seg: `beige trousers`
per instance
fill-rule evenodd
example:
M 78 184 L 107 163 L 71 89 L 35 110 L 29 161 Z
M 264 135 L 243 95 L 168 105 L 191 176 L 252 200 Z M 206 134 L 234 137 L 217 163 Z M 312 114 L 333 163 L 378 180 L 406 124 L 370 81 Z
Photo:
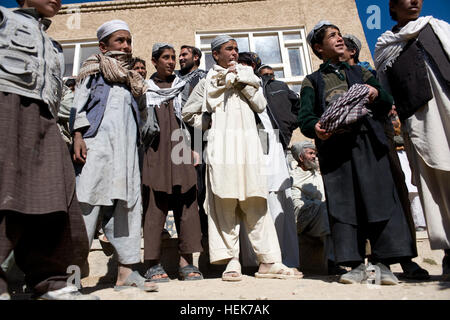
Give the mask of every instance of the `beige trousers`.
M 213 194 L 208 212 L 208 224 L 209 244 L 210 262 L 213 264 L 223 264 L 233 257 L 239 257 L 239 242 L 240 222 L 243 221 L 252 247 L 256 254 L 259 263 L 270 263 L 281 262 L 281 252 L 275 227 L 267 207 L 267 199 L 259 197 L 252 197 L 242 201 L 235 199 L 223 199 Z
M 427 229 L 430 242 L 430 246 L 432 250 L 445 249 L 450 249 L 450 172 L 436 169 L 429 167 L 411 144 L 407 154 L 413 169 L 412 171 L 418 187 L 420 198 L 425 216 Z

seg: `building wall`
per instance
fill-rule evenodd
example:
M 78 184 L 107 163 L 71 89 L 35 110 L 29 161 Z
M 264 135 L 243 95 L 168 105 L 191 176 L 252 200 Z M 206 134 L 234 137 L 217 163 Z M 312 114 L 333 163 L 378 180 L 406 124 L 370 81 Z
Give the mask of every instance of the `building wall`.
M 168 42 L 178 48 L 183 44 L 195 44 L 195 31 L 218 31 L 262 28 L 304 26 L 307 33 L 320 19 L 326 19 L 338 25 L 343 33 L 353 33 L 361 40 L 363 47 L 367 48 L 367 44 L 354 0 L 334 0 L 332 7 L 329 0 L 258 0 L 238 2 L 228 1 L 159 1 L 148 0 L 159 6 L 144 8 L 132 8 L 134 1 L 112 1 L 111 3 L 122 3 L 129 4 L 127 9 L 121 9 L 111 10 L 105 6 L 105 2 L 93 3 L 102 5 L 93 12 L 81 5 L 80 29 L 72 29 L 68 27 L 74 19 L 73 13 L 67 13 L 68 9 L 77 7 L 77 5 L 64 6 L 62 12 L 52 19 L 53 23 L 48 33 L 58 41 L 96 39 L 96 29 L 104 22 L 114 19 L 122 19 L 128 23 L 133 35 L 133 53 L 150 61 L 152 44 L 156 42 Z M 372 61 L 370 51 L 362 49 L 361 60 Z M 314 70 L 319 66 L 320 62 L 310 50 Z
M 363 47 L 367 48 L 367 44 L 354 0 L 335 0 L 331 2 L 327 0 L 204 0 L 197 1 L 189 0 L 179 1 L 136 0 L 132 1 L 118 1 L 91 3 L 64 6 L 60 13 L 52 19 L 53 23 L 48 32 L 55 39 L 62 42 L 88 40 L 96 39 L 96 30 L 102 23 L 114 19 L 122 19 L 129 24 L 133 37 L 133 54 L 147 60 L 149 74 L 153 73 L 154 69 L 150 62 L 152 45 L 156 42 L 169 42 L 177 48 L 184 44 L 195 45 L 195 33 L 199 31 L 228 31 L 247 29 L 290 27 L 304 27 L 307 34 L 318 21 L 324 19 L 329 20 L 341 28 L 342 33 L 351 33 L 355 35 L 361 40 Z M 360 58 L 373 64 L 369 49 L 363 49 Z M 313 69 L 317 69 L 321 62 L 310 50 L 311 61 Z M 81 12 L 79 16 L 79 29 L 77 25 L 76 7 Z M 294 140 L 305 139 L 300 134 L 296 133 Z

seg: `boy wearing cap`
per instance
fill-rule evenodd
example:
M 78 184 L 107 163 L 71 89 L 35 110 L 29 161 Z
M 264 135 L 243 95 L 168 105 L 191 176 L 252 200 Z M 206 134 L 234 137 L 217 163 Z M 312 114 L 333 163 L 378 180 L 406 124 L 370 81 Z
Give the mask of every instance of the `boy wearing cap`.
M 37 299 L 65 300 L 98 299 L 96 296 L 82 295 L 75 286 L 69 284 L 67 271 L 68 266 L 83 266 L 88 254 L 88 244 L 85 226 L 75 192 L 75 178 L 67 147 L 60 135 L 56 120 L 62 90 L 63 58 L 62 49 L 59 44 L 50 38 L 45 32 L 51 22 L 48 18 L 53 17 L 61 7 L 60 1 L 38 0 L 17 1 L 21 8 L 12 11 L 0 6 L 0 54 L 2 58 L 0 73 L 0 134 L 2 141 L 0 145 L 0 265 L 14 249 L 15 262 L 25 274 L 25 283 Z M 9 300 L 6 276 L 0 267 L 0 300 Z
M 76 116 L 73 124 L 74 138 L 74 161 L 82 166 L 77 182 L 77 193 L 84 216 L 90 244 L 92 243 L 97 226 L 100 224 L 107 238 L 115 250 L 119 264 L 115 289 L 119 290 L 130 287 L 137 287 L 145 291 L 156 291 L 158 286 L 148 282 L 136 271 L 132 271 L 132 265 L 140 262 L 141 258 L 140 248 L 141 238 L 141 215 L 142 207 L 140 186 L 141 182 L 138 155 L 139 128 L 140 114 L 136 100 L 145 92 L 145 84 L 143 78 L 135 71 L 131 69 L 131 35 L 127 24 L 120 20 L 113 20 L 105 23 L 97 29 L 97 36 L 101 53 L 89 57 L 83 64 L 77 79 L 77 88 L 75 92 L 74 105 Z
M 369 71 L 359 66 L 351 66 L 345 62 L 341 62 L 345 47 L 339 28 L 327 21 L 321 21 L 308 35 L 307 39 L 314 53 L 324 62 L 316 72 L 307 76 L 302 85 L 301 96 L 301 105 L 298 119 L 300 128 L 305 136 L 315 139 L 321 171 L 323 177 L 335 254 L 337 264 L 348 266 L 354 269 L 340 277 L 340 283 L 359 283 L 366 278 L 366 267 L 364 263 L 366 238 L 370 240 L 373 261 L 381 268 L 381 284 L 397 284 L 398 280 L 388 268 L 389 264 L 399 262 L 400 258 L 414 256 L 414 246 L 394 184 L 388 159 L 388 144 L 383 129 L 382 120 L 391 109 L 392 99 L 381 87 Z M 368 88 L 366 107 L 370 110 L 369 114 L 352 123 L 338 133 L 331 133 L 323 129 L 319 120 L 322 114 L 333 101 L 347 94 L 348 89 L 355 84 L 365 84 Z
M 414 257 L 417 256 L 416 235 L 416 231 L 408 193 L 408 189 L 405 182 L 405 178 L 397 152 L 394 140 L 394 129 L 390 117 L 385 117 L 385 120 L 383 124 L 385 133 L 389 144 L 389 151 L 388 156 L 392 173 L 399 198 L 410 230 L 414 245 Z M 361 48 L 361 43 L 357 37 L 350 34 L 343 35 L 345 46 L 344 54 L 341 59 L 351 65 L 358 65 L 370 70 L 376 78 L 376 71 L 372 69 L 369 63 L 359 61 L 359 55 Z M 400 263 L 404 272 L 401 276 L 409 279 L 424 280 L 429 278 L 429 274 L 426 270 L 421 268 L 418 264 L 412 261 L 412 257 L 408 257 L 401 260 Z
M 236 41 L 228 35 L 219 35 L 211 43 L 213 57 L 216 63 L 205 78 L 196 86 L 183 109 L 183 119 L 189 124 L 197 128 L 208 129 L 206 155 L 207 166 L 205 211 L 208 215 L 209 250 L 211 264 L 228 264 L 222 276 L 223 281 L 238 281 L 242 279 L 241 266 L 239 262 L 239 230 L 240 220 L 244 222 L 251 243 L 258 259 L 259 269 L 255 276 L 262 278 L 302 278 L 292 270 L 281 263 L 281 253 L 275 228 L 267 207 L 268 188 L 266 179 L 261 170 L 263 162 L 263 153 L 256 126 L 254 112 L 261 113 L 267 104 L 260 86 L 260 81 L 251 67 L 238 64 L 238 49 Z
M 142 190 L 144 202 L 144 259 L 149 263 L 149 267 L 145 275 L 148 280 L 155 282 L 165 282 L 169 281 L 168 275 L 160 263 L 162 241 L 161 236 L 169 209 L 173 211 L 178 236 L 179 262 L 179 279 L 184 280 L 202 280 L 203 276 L 196 266 L 192 264 L 193 252 L 202 252 L 201 238 L 200 219 L 198 211 L 196 186 L 197 178 L 196 172 L 191 160 L 190 144 L 186 142 L 184 131 L 187 127 L 181 118 L 181 109 L 183 91 L 188 82 L 182 79 L 173 73 L 176 64 L 175 51 L 172 45 L 165 43 L 155 43 L 152 49 L 152 62 L 157 71 L 150 78 L 146 95 L 146 104 L 150 107 L 154 108 L 160 129 L 158 136 L 144 146 L 144 153 L 142 176 Z M 179 146 L 183 146 L 180 153 Z

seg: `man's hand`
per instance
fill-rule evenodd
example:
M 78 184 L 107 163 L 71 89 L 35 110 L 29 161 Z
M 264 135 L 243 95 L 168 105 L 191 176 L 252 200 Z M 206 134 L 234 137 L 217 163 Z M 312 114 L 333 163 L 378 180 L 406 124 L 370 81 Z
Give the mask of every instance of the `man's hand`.
M 325 141 L 326 140 L 332 135 L 331 133 L 327 133 L 326 130 L 321 128 L 320 122 L 317 122 L 315 126 L 315 131 L 318 138 Z
M 87 152 L 86 144 L 85 143 L 81 133 L 81 132 L 76 131 L 74 135 L 74 150 L 73 161 L 76 163 L 83 164 L 86 162 Z
M 230 72 L 237 73 L 236 66 L 237 63 L 234 61 L 230 61 L 228 64 L 228 71 Z
M 378 90 L 375 88 L 369 85 L 365 84 L 369 89 L 369 102 L 372 103 L 378 96 Z

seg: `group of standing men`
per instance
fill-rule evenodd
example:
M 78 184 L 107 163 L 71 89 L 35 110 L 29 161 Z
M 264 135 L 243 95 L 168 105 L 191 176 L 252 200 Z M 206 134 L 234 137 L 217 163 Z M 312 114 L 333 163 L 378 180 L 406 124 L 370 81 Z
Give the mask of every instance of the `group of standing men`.
M 392 105 L 392 97 L 384 89 L 390 88 L 408 139 L 408 154 L 420 192 L 433 249 L 444 249 L 443 274 L 448 277 L 450 238 L 448 111 L 450 106 L 447 74 L 449 69 L 448 24 L 430 17 L 419 18 L 422 0 L 390 0 L 391 13 L 398 25 L 379 39 L 375 60 L 382 86 L 370 71 L 345 58 L 346 47 L 338 27 L 326 21 L 319 22 L 309 34 L 307 39 L 313 51 L 324 63 L 303 81 L 300 100 L 284 84 L 273 79 L 273 70 L 252 53 L 240 53 L 235 38 L 221 34 L 210 43 L 215 65 L 206 73 L 198 68 L 202 53 L 196 47 L 182 46 L 179 58 L 181 69 L 175 73 L 176 55 L 174 47 L 167 43 L 156 43 L 152 49 L 152 63 L 157 71 L 146 81 L 145 61 L 132 58 L 130 29 L 124 21 L 112 19 L 97 29 L 100 53 L 85 60 L 78 75 L 69 127 L 73 140 L 73 159 L 77 168 L 76 185 L 73 166 L 55 121 L 61 96 L 61 47 L 45 34 L 49 19 L 60 10 L 46 0 L 19 0 L 20 9 L 12 12 L 1 7 L 1 36 L 7 39 L 8 47 L 2 49 L 7 57 L 19 57 L 25 65 L 36 66 L 36 79 L 7 68 L 8 76 L 0 76 L 0 128 L 5 143 L 0 144 L 0 263 L 14 250 L 17 263 L 25 273 L 27 284 L 40 299 L 96 299 L 67 284 L 67 266 L 84 264 L 94 237 L 100 226 L 116 254 L 119 264 L 115 290 L 133 287 L 149 292 L 158 290 L 157 282 L 171 281 L 160 263 L 162 233 L 168 210 L 173 210 L 179 243 L 179 279 L 184 280 L 202 280 L 202 274 L 192 262 L 192 253 L 202 251 L 202 233 L 208 235 L 210 263 L 226 264 L 223 281 L 241 281 L 240 242 L 246 248 L 242 253 L 244 263 L 258 265 L 258 278 L 300 278 L 296 220 L 305 221 L 290 192 L 291 181 L 286 156 L 292 132 L 298 125 L 306 136 L 315 139 L 315 145 L 308 144 L 293 153 L 304 171 L 318 168 L 301 164 L 308 150 L 317 148 L 326 204 L 315 211 L 321 217 L 309 219 L 324 228 L 320 235 L 331 234 L 333 262 L 353 269 L 339 277 L 341 283 L 358 283 L 366 278 L 365 247 L 367 238 L 371 245 L 371 260 L 379 269 L 382 284 L 396 284 L 397 280 L 389 268 L 390 264 L 400 262 L 406 274 L 412 277 L 424 276 L 423 270 L 411 261 L 417 252 L 394 173 L 384 126 Z M 38 54 L 33 56 L 13 31 L 21 25 L 32 31 L 30 39 Z M 144 230 L 144 258 L 148 270 L 143 277 L 134 267 L 140 261 L 141 226 Z M 330 121 L 333 108 L 341 106 L 352 110 L 347 115 Z M 4 271 L 0 270 L 0 296 L 9 299 Z M 410 61 L 419 58 L 423 69 L 414 71 Z M 403 71 L 415 75 L 403 83 Z M 430 86 L 417 90 L 423 78 Z M 27 82 L 36 81 L 35 89 L 31 89 Z

